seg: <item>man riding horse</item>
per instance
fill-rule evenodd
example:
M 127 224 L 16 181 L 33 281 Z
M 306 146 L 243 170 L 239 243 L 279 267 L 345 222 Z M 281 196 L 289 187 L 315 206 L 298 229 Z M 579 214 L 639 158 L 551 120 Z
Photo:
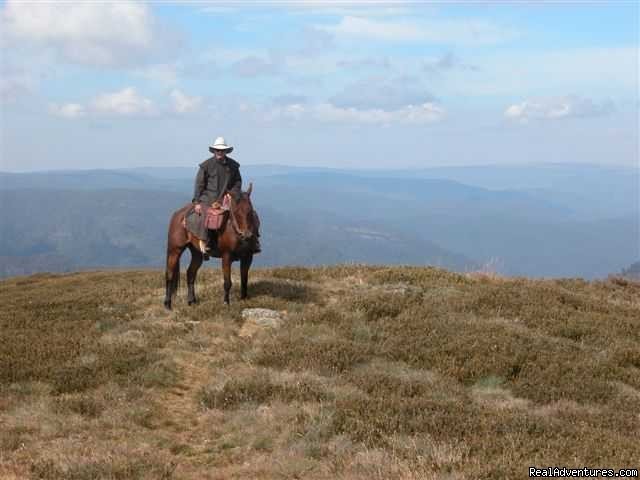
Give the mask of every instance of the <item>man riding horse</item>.
M 191 258 L 187 273 L 187 298 L 189 306 L 197 303 L 195 284 L 197 273 L 203 262 L 213 256 L 221 258 L 224 281 L 224 302 L 229 305 L 232 282 L 231 275 L 231 266 L 234 261 L 240 261 L 240 299 L 246 299 L 248 294 L 248 275 L 254 254 L 260 251 L 258 240 L 259 219 L 252 205 L 251 196 L 253 190 L 251 182 L 247 191 L 241 191 L 241 179 L 238 163 L 225 155 L 233 149 L 228 146 L 223 138 L 219 136 L 209 150 L 215 155 L 200 164 L 196 179 L 193 200 L 171 214 L 168 230 L 165 278 L 166 288 L 164 304 L 167 309 L 171 309 L 173 298 L 178 290 L 180 275 L 180 258 L 185 249 L 190 249 Z M 208 239 L 209 250 L 205 247 Z
M 192 201 L 195 212 L 199 215 L 205 215 L 204 223 L 208 233 L 207 246 L 207 253 L 216 254 L 217 250 L 219 224 L 212 220 L 211 214 L 219 210 L 225 205 L 223 196 L 228 192 L 237 199 L 241 192 L 242 180 L 239 169 L 240 164 L 226 154 L 233 152 L 233 147 L 227 145 L 223 137 L 218 137 L 208 150 L 215 155 L 199 164 L 199 168 L 195 180 L 194 193 Z M 259 232 L 255 239 L 254 253 L 261 252 L 258 236 Z M 254 213 L 256 225 L 259 225 L 258 215 Z

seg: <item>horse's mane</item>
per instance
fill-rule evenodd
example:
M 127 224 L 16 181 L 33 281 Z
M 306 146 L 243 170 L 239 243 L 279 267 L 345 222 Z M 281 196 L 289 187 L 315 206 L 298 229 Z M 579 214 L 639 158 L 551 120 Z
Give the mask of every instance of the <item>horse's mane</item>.
M 236 202 L 242 200 L 249 200 L 250 204 L 250 196 L 248 192 L 249 191 L 244 191 L 240 190 L 239 194 L 237 195 L 237 199 L 235 199 Z

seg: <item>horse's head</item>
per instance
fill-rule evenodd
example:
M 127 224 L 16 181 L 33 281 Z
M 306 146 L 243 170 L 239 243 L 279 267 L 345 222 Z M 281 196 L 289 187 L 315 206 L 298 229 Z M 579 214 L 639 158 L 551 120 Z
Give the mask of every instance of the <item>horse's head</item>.
M 252 184 L 250 183 L 248 190 L 237 195 L 237 198 L 231 195 L 231 203 L 230 207 L 231 213 L 231 219 L 233 227 L 236 233 L 240 238 L 241 241 L 249 241 L 257 232 L 257 226 L 253 208 L 250 197 L 252 190 Z

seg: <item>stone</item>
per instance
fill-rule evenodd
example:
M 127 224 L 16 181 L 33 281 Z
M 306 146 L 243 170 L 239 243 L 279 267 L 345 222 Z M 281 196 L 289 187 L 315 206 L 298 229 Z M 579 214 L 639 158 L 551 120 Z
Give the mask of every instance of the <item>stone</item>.
M 281 326 L 283 319 L 281 312 L 274 310 L 263 308 L 250 308 L 242 310 L 242 317 L 244 321 L 242 328 L 240 329 L 239 336 L 244 337 L 250 337 L 258 331 L 267 328 L 277 328 Z

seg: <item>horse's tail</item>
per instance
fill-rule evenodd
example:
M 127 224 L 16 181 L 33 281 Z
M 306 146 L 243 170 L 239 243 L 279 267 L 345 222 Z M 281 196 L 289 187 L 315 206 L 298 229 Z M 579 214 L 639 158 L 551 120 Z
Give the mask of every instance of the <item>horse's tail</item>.
M 176 238 L 176 233 L 175 229 L 180 228 L 181 224 L 179 220 L 180 211 L 173 213 L 170 223 L 167 240 L 166 288 L 167 288 L 165 301 L 168 301 L 175 296 L 178 290 L 180 277 L 180 258 L 182 251 L 185 248 L 180 246 L 180 242 Z

